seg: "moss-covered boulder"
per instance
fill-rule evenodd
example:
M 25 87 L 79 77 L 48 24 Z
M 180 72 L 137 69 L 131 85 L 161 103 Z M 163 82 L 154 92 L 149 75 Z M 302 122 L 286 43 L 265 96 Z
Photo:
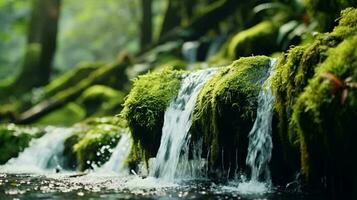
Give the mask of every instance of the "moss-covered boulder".
M 279 26 L 276 22 L 268 21 L 264 21 L 250 28 L 237 33 L 230 41 L 228 47 L 227 51 L 228 57 L 234 60 L 244 56 L 259 55 L 269 55 L 277 50 L 277 39 Z
M 326 185 L 336 192 L 353 191 L 357 188 L 357 174 L 355 171 L 355 164 L 357 160 L 354 156 L 357 152 L 354 142 L 357 138 L 356 132 L 357 108 L 357 35 L 346 39 L 335 48 L 329 50 L 327 59 L 316 69 L 316 73 L 303 92 L 298 98 L 293 110 L 292 126 L 297 130 L 300 143 L 302 170 L 304 174 L 310 181 L 317 182 L 324 176 L 328 185 Z M 341 188 L 334 186 L 341 185 Z
M 28 146 L 31 139 L 40 137 L 44 134 L 44 130 L 40 128 L 21 126 L 16 125 L 12 124 L 4 124 L 0 125 L 0 164 L 3 164 L 7 162 L 10 158 L 17 157 L 20 152 L 24 150 Z
M 112 150 L 117 144 L 120 138 L 121 134 L 127 132 L 126 128 L 126 123 L 122 119 L 115 117 L 106 117 L 102 118 L 92 118 L 78 124 L 74 125 L 74 130 L 71 136 L 66 139 L 65 144 L 64 154 L 67 159 L 67 167 L 71 169 L 77 169 L 81 171 L 88 169 L 92 169 L 96 166 L 100 166 L 109 160 Z
M 114 115 L 120 112 L 122 108 L 122 105 L 124 101 L 124 93 L 103 85 L 94 85 L 84 91 L 81 95 L 77 100 L 78 104 L 84 106 L 86 113 L 86 117 L 91 116 L 95 116 Z
M 257 98 L 263 82 L 267 77 L 267 73 L 270 66 L 270 58 L 263 56 L 250 57 L 242 58 L 234 62 L 230 66 L 222 68 L 211 80 L 207 82 L 199 94 L 193 116 L 193 122 L 191 130 L 194 140 L 198 140 L 203 137 L 204 147 L 204 151 L 203 155 L 209 155 L 209 162 L 211 169 L 215 171 L 218 169 L 221 171 L 230 170 L 232 176 L 237 163 L 239 167 L 245 166 L 245 159 L 247 154 L 248 142 L 248 134 L 252 127 L 256 117 L 257 103 Z
M 131 152 L 132 160 L 139 159 L 147 159 L 155 156 L 160 145 L 161 131 L 163 124 L 165 111 L 171 100 L 176 96 L 180 86 L 180 81 L 182 72 L 172 70 L 167 68 L 159 71 L 140 76 L 133 82 L 133 88 L 125 101 L 122 116 L 127 120 L 129 128 L 130 128 L 134 142 L 134 147 Z
M 290 169 L 290 174 L 301 169 L 305 178 L 315 186 L 324 186 L 333 187 L 337 184 L 343 185 L 339 180 L 342 174 L 336 174 L 348 168 L 346 163 L 352 159 L 344 157 L 347 151 L 354 152 L 350 143 L 354 138 L 348 133 L 354 130 L 351 120 L 355 119 L 355 108 L 351 104 L 354 100 L 348 103 L 347 99 L 353 99 L 353 89 L 348 87 L 349 81 L 353 83 L 356 69 L 356 53 L 354 49 L 357 30 L 357 10 L 350 8 L 343 11 L 338 26 L 330 33 L 318 34 L 312 42 L 292 48 L 280 58 L 273 81 L 273 91 L 276 98 L 274 123 L 279 124 L 276 130 L 273 153 L 273 165 L 281 167 L 285 170 L 276 169 L 276 177 L 281 177 L 282 171 Z M 352 91 L 343 97 L 347 103 L 341 104 L 341 97 L 344 90 Z M 326 181 L 321 185 L 321 179 Z M 331 187 L 329 191 L 337 190 Z

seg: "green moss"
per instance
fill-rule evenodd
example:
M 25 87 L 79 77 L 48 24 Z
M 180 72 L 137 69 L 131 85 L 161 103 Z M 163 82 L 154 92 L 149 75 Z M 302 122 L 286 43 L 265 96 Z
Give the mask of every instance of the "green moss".
M 107 117 L 103 118 L 92 118 L 84 121 L 74 126 L 74 130 L 72 135 L 66 139 L 65 144 L 64 154 L 67 159 L 67 167 L 74 169 L 76 168 L 82 171 L 87 169 L 91 169 L 95 166 L 99 166 L 105 163 L 109 159 L 111 154 L 111 150 L 115 147 L 122 133 L 127 131 L 125 127 L 126 126 L 126 122 L 119 118 L 113 117 Z
M 332 173 L 340 173 L 343 171 L 335 172 L 331 172 L 325 168 L 335 166 L 335 169 L 343 170 L 356 161 L 350 158 L 351 153 L 356 152 L 356 149 L 350 141 L 355 141 L 355 125 L 357 117 L 357 90 L 344 86 L 339 87 L 334 91 L 332 82 L 330 83 L 328 79 L 321 77 L 322 73 L 331 73 L 338 79 L 343 81 L 350 76 L 355 83 L 357 79 L 357 53 L 356 49 L 357 41 L 357 37 L 354 36 L 345 40 L 339 45 L 328 52 L 329 56 L 316 70 L 315 75 L 298 99 L 294 107 L 292 120 L 294 127 L 298 132 L 301 139 L 300 142 L 302 169 L 306 176 L 322 177 Z M 349 91 L 345 103 L 341 103 L 343 90 Z
M 78 104 L 84 107 L 86 112 L 86 116 L 96 116 L 113 115 L 118 113 L 121 111 L 124 100 L 124 95 L 122 92 L 118 91 L 106 86 L 100 85 L 94 85 L 84 91 L 81 95 L 77 100 Z
M 71 70 L 60 76 L 54 80 L 44 88 L 44 92 L 46 97 L 48 97 L 52 96 L 61 91 L 69 88 L 74 86 L 80 81 L 85 78 L 91 73 L 104 64 L 100 63 L 86 63 L 82 62 L 84 63 L 80 63 Z
M 20 152 L 22 151 L 28 146 L 31 139 L 36 138 L 41 136 L 45 133 L 42 129 L 38 128 L 14 125 L 15 124 L 6 124 L 8 125 L 2 124 L 4 125 L 0 125 L 0 164 L 3 164 L 7 162 L 10 158 L 17 157 Z
M 319 185 L 322 177 L 326 178 L 326 186 L 345 184 L 341 183 L 343 171 L 342 166 L 353 166 L 351 159 L 343 156 L 351 153 L 355 150 L 349 143 L 355 139 L 349 133 L 354 130 L 352 119 L 355 119 L 356 111 L 353 103 L 355 98 L 354 90 L 350 89 L 347 99 L 351 101 L 343 105 L 341 103 L 341 90 L 348 86 L 341 86 L 335 95 L 331 93 L 331 83 L 327 83 L 329 78 L 321 78 L 322 73 L 327 72 L 331 73 L 342 81 L 349 76 L 355 77 L 356 69 L 356 53 L 354 49 L 356 42 L 357 9 L 346 9 L 342 13 L 339 25 L 335 27 L 333 32 L 317 35 L 312 42 L 293 48 L 281 56 L 272 82 L 273 90 L 276 100 L 275 109 L 279 135 L 278 139 L 281 144 L 274 143 L 274 146 L 279 146 L 284 157 L 278 163 L 290 163 L 285 166 L 295 166 L 300 165 L 303 173 L 307 179 Z M 348 178 L 350 185 L 346 184 L 346 188 L 357 184 Z M 296 157 L 301 158 L 296 162 L 294 161 Z M 345 177 L 350 176 L 345 173 Z
M 85 111 L 82 107 L 75 103 L 69 103 L 67 104 L 61 108 L 54 111 L 44 116 L 37 120 L 34 124 L 41 125 L 50 125 L 65 126 L 69 126 L 82 120 L 85 118 Z
M 299 135 L 293 125 L 290 125 L 293 106 L 296 102 L 296 100 L 302 92 L 314 74 L 315 68 L 327 58 L 329 49 L 334 47 L 340 43 L 345 38 L 356 33 L 355 23 L 350 19 L 356 19 L 356 10 L 347 9 L 343 12 L 340 25 L 336 27 L 332 33 L 321 34 L 316 37 L 313 42 L 292 48 L 285 54 L 280 57 L 272 83 L 273 91 L 276 98 L 275 108 L 278 120 L 279 134 L 282 141 L 286 159 L 290 159 L 292 151 L 297 151 L 300 139 Z M 290 146 L 295 146 L 292 150 Z
M 155 156 L 158 148 L 160 144 L 161 132 L 165 110 L 174 96 L 176 95 L 180 86 L 180 79 L 182 72 L 169 69 L 163 69 L 163 70 L 140 76 L 133 82 L 133 87 L 124 104 L 124 108 L 121 115 L 128 121 L 128 125 L 131 131 L 134 141 L 134 145 L 141 148 L 135 148 L 144 150 L 146 155 Z M 142 154 L 141 159 L 145 159 L 144 155 L 139 152 L 131 152 L 136 155 Z
M 257 99 L 262 83 L 266 77 L 269 66 L 270 58 L 263 56 L 242 58 L 227 67 L 223 68 L 208 82 L 205 85 L 199 94 L 193 116 L 193 122 L 191 130 L 194 140 L 197 140 L 203 137 L 206 151 L 209 155 L 210 159 L 210 165 L 214 169 L 220 168 L 223 160 L 224 167 L 234 169 L 237 157 L 239 158 L 238 162 L 238 166 L 245 166 L 245 160 L 248 144 L 247 137 L 256 117 Z
M 260 55 L 267 55 L 272 53 L 276 50 L 277 46 L 277 42 L 276 42 L 275 38 L 277 38 L 278 30 L 278 25 L 270 21 L 264 21 L 246 30 L 240 32 L 235 35 L 230 42 L 228 49 L 228 57 L 232 58 L 233 60 L 243 56 Z

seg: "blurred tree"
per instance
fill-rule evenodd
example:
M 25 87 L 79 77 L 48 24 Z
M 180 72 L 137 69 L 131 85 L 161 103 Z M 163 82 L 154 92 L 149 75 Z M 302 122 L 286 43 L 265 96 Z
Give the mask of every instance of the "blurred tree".
M 140 44 L 141 50 L 145 49 L 152 41 L 152 0 L 141 0 L 142 15 L 142 19 L 140 24 L 141 28 L 141 33 Z
M 48 83 L 50 78 L 52 60 L 56 49 L 57 27 L 60 9 L 60 0 L 33 0 L 33 9 L 28 30 L 26 53 L 22 69 L 12 86 L 13 92 L 25 92 L 32 88 L 42 86 Z
M 12 81 L 10 79 L 14 77 L 18 73 L 21 64 L 23 60 L 24 52 L 24 48 L 26 45 L 26 35 L 28 22 L 28 18 L 31 13 L 31 2 L 27 0 L 0 0 L 0 53 L 0 81 L 4 83 Z

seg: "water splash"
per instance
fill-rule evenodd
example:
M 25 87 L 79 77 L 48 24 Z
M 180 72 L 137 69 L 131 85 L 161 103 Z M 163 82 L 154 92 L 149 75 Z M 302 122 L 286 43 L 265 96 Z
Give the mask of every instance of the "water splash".
M 45 135 L 40 138 L 31 140 L 29 147 L 24 150 L 18 157 L 10 159 L 4 166 L 0 166 L 2 171 L 13 172 L 41 172 L 49 169 L 53 169 L 57 167 L 61 166 L 64 160 L 62 154 L 64 147 L 64 142 L 67 137 L 72 133 L 72 129 L 68 128 L 60 128 L 48 126 L 45 130 Z
M 131 147 L 132 143 L 131 139 L 130 134 L 123 132 L 116 147 L 115 148 L 109 160 L 102 166 L 96 170 L 95 171 L 95 172 L 104 173 L 123 173 L 124 171 L 124 164 L 129 154 Z
M 192 123 L 191 119 L 197 96 L 199 92 L 206 82 L 208 80 L 213 76 L 217 69 L 210 68 L 212 69 L 202 70 L 188 74 L 183 80 L 177 97 L 171 102 L 164 115 L 164 123 L 162 131 L 162 136 L 160 146 L 155 161 L 154 167 L 150 175 L 169 181 L 173 181 L 176 173 L 178 164 L 182 155 L 182 151 L 187 148 L 188 142 L 189 141 L 188 132 Z M 187 155 L 185 159 L 188 159 Z
M 251 175 L 250 184 L 259 185 L 260 189 L 262 181 L 268 188 L 271 184 L 271 180 L 269 167 L 268 165 L 271 158 L 272 150 L 273 146 L 271 134 L 272 133 L 272 129 L 273 105 L 275 100 L 271 88 L 271 78 L 274 72 L 274 67 L 276 64 L 276 59 L 272 59 L 270 62 L 269 76 L 264 83 L 262 89 L 259 94 L 258 98 L 258 102 L 257 117 L 253 126 L 249 134 L 249 141 L 248 152 L 246 160 L 247 165 L 251 168 Z

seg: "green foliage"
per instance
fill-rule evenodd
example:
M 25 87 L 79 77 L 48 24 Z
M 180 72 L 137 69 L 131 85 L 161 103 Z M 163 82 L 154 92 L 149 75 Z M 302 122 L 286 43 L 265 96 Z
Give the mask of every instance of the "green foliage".
M 26 40 L 26 34 L 28 20 L 30 15 L 31 5 L 31 1 L 25 0 L 1 0 L 0 3 L 0 47 L 1 54 L 0 55 L 0 80 L 7 79 L 14 77 L 19 70 L 24 56 L 24 52 Z
M 197 140 L 203 137 L 204 145 L 207 152 L 208 150 L 210 166 L 216 169 L 220 167 L 223 161 L 227 170 L 229 167 L 234 168 L 236 163 L 236 157 L 240 158 L 237 161 L 240 167 L 245 165 L 245 157 L 247 152 L 248 142 L 248 134 L 254 122 L 256 116 L 257 104 L 257 99 L 262 83 L 267 76 L 267 72 L 269 68 L 270 58 L 263 56 L 258 56 L 254 57 L 248 57 L 239 59 L 229 66 L 221 69 L 211 80 L 207 82 L 199 94 L 193 116 L 193 120 L 191 130 L 194 140 Z
M 74 126 L 74 130 L 72 135 L 66 139 L 65 144 L 64 155 L 67 157 L 68 167 L 72 168 L 76 168 L 82 171 L 87 169 L 91 169 L 95 166 L 99 166 L 105 163 L 109 159 L 111 154 L 111 150 L 115 147 L 118 142 L 121 133 L 127 132 L 126 128 L 126 122 L 119 118 L 113 117 L 107 117 L 103 118 L 92 118 L 82 122 Z
M 4 124 L 0 125 L 0 164 L 3 164 L 7 162 L 10 158 L 15 157 L 28 146 L 31 139 L 36 138 L 41 136 L 45 133 L 42 129 L 38 128 L 14 125 L 14 124 Z
M 95 0 L 62 0 L 61 19 L 59 26 L 58 45 L 54 66 L 61 72 L 65 71 L 78 63 L 82 61 L 92 62 L 100 60 L 107 62 L 114 60 L 118 52 L 123 48 L 127 49 L 131 52 L 137 52 L 139 45 L 139 22 L 140 16 L 139 7 L 140 9 L 139 1 L 125 0 L 118 1 L 114 0 L 99 1 Z
M 139 148 L 133 148 L 133 150 L 143 149 L 146 153 L 146 155 L 155 156 L 160 143 L 161 134 L 164 118 L 164 113 L 167 107 L 174 96 L 176 96 L 180 86 L 180 79 L 182 72 L 172 70 L 167 68 L 159 71 L 140 76 L 133 82 L 133 88 L 125 101 L 122 116 L 128 121 L 128 125 L 131 131 L 134 142 L 134 147 L 141 147 Z M 135 155 L 141 154 L 140 152 L 131 152 Z M 140 159 L 148 159 L 149 157 L 145 157 L 142 155 Z

